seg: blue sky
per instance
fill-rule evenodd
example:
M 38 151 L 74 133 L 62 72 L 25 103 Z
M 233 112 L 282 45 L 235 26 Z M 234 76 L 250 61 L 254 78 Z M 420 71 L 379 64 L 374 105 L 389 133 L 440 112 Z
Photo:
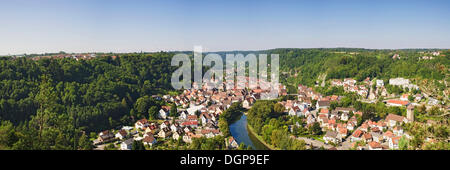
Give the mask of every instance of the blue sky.
M 440 0 L 326 0 L 302 1 L 276 0 L 222 0 L 126 0 L 0 0 L 0 55 L 13 54 L 55 52 L 61 51 L 72 52 L 129 52 L 150 51 L 193 50 L 193 46 L 200 45 L 207 51 L 242 50 L 253 50 L 279 48 L 357 47 L 368 48 L 450 48 L 450 1 Z

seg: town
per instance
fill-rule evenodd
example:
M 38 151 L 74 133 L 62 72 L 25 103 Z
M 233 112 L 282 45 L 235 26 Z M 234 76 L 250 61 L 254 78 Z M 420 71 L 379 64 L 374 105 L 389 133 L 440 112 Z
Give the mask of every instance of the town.
M 384 119 L 378 119 L 367 118 L 363 121 L 367 114 L 351 106 L 343 107 L 335 107 L 344 100 L 346 96 L 331 95 L 325 96 L 304 85 L 298 84 L 297 94 L 288 94 L 285 86 L 278 83 L 280 98 L 285 98 L 276 102 L 283 105 L 285 115 L 295 120 L 300 120 L 289 126 L 289 130 L 292 138 L 305 141 L 306 145 L 311 149 L 347 150 L 353 149 L 362 150 L 399 150 L 401 141 L 412 140 L 412 135 L 404 128 L 404 124 L 413 123 L 428 126 L 440 123 L 432 120 L 422 123 L 415 121 L 415 108 L 422 107 L 430 108 L 439 105 L 441 110 L 448 111 L 448 107 L 441 105 L 439 101 L 421 94 L 417 85 L 411 84 L 408 79 L 400 78 L 389 79 L 388 85 L 402 88 L 411 89 L 400 95 L 391 94 L 386 90 L 385 81 L 368 78 L 361 82 L 349 78 L 343 80 L 337 79 L 330 80 L 331 87 L 342 87 L 346 93 L 354 94 L 359 96 L 358 100 L 365 103 L 372 103 L 381 102 L 387 107 L 393 107 L 406 110 L 406 115 L 388 113 Z M 258 88 L 238 90 L 225 88 L 228 82 L 224 82 L 219 89 L 211 88 L 212 81 L 199 85 L 194 82 L 192 89 L 184 89 L 181 94 L 175 95 L 151 96 L 157 100 L 163 100 L 168 106 L 162 106 L 158 113 L 158 118 L 155 122 L 144 118 L 136 121 L 134 125 L 126 125 L 119 129 L 106 130 L 99 133 L 98 138 L 93 141 L 98 149 L 104 149 L 108 143 L 110 148 L 124 150 L 131 150 L 134 141 L 141 141 L 148 150 L 170 140 L 181 141 L 187 144 L 192 143 L 193 139 L 202 137 L 211 138 L 224 135 L 218 125 L 219 116 L 234 103 L 240 103 L 244 109 L 250 109 L 257 100 L 265 100 L 263 95 L 266 91 Z M 311 137 L 298 135 L 294 132 L 299 128 L 310 129 L 315 126 L 320 126 L 319 137 Z M 232 135 L 225 139 L 226 147 L 230 149 L 237 149 L 240 145 Z M 434 142 L 434 138 L 427 138 L 427 142 Z M 175 110 L 177 114 L 169 114 Z M 237 77 L 243 79 L 246 77 Z

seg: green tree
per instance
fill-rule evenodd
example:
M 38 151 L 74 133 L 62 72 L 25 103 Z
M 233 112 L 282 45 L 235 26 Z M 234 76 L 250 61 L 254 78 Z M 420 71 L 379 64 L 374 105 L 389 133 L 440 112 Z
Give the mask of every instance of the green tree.
M 133 141 L 132 146 L 132 150 L 145 150 L 145 147 L 143 143 L 141 142 L 143 141 L 135 141 L 137 140 Z
M 311 130 L 312 134 L 317 135 L 323 134 L 322 133 L 322 128 L 321 128 L 319 123 L 318 122 L 314 122 L 312 126 L 311 125 Z
M 80 136 L 79 141 L 79 149 L 84 150 L 91 150 L 93 149 L 93 145 L 92 144 L 89 140 L 88 136 L 84 133 Z
M 177 107 L 175 103 L 174 102 L 171 106 L 170 112 L 169 112 L 171 117 L 177 117 L 178 115 Z

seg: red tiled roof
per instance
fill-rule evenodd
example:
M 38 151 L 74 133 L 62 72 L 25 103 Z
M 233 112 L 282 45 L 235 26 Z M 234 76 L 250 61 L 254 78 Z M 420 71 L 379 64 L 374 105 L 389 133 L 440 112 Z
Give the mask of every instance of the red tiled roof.
M 373 141 L 371 142 L 369 142 L 369 146 L 372 148 L 382 148 L 381 144 L 377 142 Z
M 356 130 L 353 134 L 353 136 L 358 138 L 362 136 L 363 132 L 360 130 Z
M 388 100 L 387 103 L 395 104 L 399 104 L 405 106 L 410 102 L 406 101 L 394 100 Z
M 183 126 L 185 126 L 198 125 L 198 121 L 186 121 L 181 124 Z

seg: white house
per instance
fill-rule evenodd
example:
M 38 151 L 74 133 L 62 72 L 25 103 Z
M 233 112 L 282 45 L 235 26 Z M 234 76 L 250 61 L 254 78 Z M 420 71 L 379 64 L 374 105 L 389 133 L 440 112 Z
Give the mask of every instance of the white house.
M 344 121 L 348 121 L 349 117 L 347 113 L 342 113 L 340 117 L 340 120 Z
M 131 150 L 132 148 L 133 138 L 126 140 L 125 141 L 121 143 L 120 148 L 122 150 Z
M 127 131 L 123 130 L 119 130 L 115 135 L 115 137 L 120 139 L 121 140 L 127 137 L 128 134 Z
M 387 126 L 393 127 L 397 125 L 397 124 L 408 123 L 407 117 L 406 119 L 405 117 L 393 114 L 389 114 L 386 118 L 386 120 L 385 118 L 387 124 L 389 125 Z
M 382 80 L 376 80 L 376 87 L 383 87 L 384 85 L 384 81 Z
M 187 119 L 187 115 L 185 111 L 184 111 L 180 113 L 179 119 L 183 120 Z
M 166 127 L 166 128 L 160 130 L 159 134 L 158 132 L 158 137 L 163 138 L 165 138 L 169 137 L 172 133 L 169 128 Z
M 228 140 L 228 144 L 227 142 L 228 146 L 228 148 L 233 149 L 240 147 L 239 146 L 239 145 L 236 140 L 232 137 L 231 136 Z
M 395 137 L 389 138 L 389 148 L 392 149 L 397 149 L 399 148 L 398 143 L 399 145 L 399 141 L 401 137 L 399 136 Z
M 200 106 L 192 106 L 185 111 L 187 111 L 189 115 L 195 115 L 195 113 L 205 107 L 202 105 L 198 105 Z
M 291 116 L 299 116 L 301 113 L 301 111 L 299 107 L 295 106 L 296 107 L 293 107 L 290 109 L 288 114 Z
M 178 140 L 181 134 L 180 134 L 176 131 L 175 131 L 172 136 L 172 137 L 174 140 Z
M 144 118 L 145 119 L 138 120 L 135 124 L 135 128 L 138 129 L 143 129 L 144 127 L 148 127 L 149 125 L 148 120 Z
M 172 132 L 175 132 L 180 128 L 177 123 L 175 123 L 171 125 L 170 128 Z
M 331 143 L 331 142 L 336 144 L 340 142 L 340 138 L 339 140 L 338 135 L 336 132 L 332 131 L 327 131 L 324 137 L 323 138 L 325 142 L 325 143 L 329 144 L 327 143 Z
M 169 110 L 168 110 L 164 108 L 162 108 L 159 112 L 159 118 L 164 119 L 166 119 L 167 118 L 169 114 Z
M 317 101 L 316 108 L 316 109 L 327 108 L 330 106 L 330 101 Z

